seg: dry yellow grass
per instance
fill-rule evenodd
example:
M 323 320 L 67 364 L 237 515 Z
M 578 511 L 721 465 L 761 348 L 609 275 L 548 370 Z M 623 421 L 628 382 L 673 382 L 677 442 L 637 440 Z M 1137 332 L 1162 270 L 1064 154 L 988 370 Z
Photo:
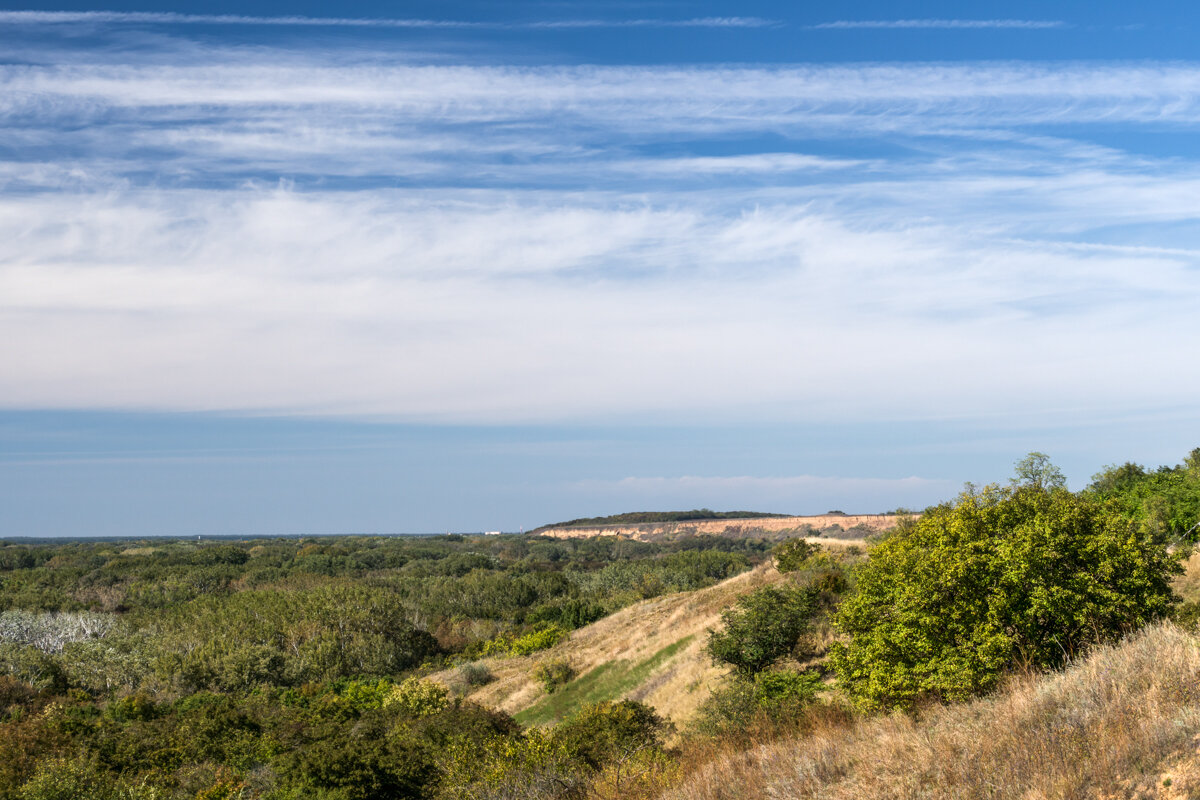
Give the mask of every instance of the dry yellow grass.
M 1168 623 L 1148 628 L 1120 645 L 1097 649 L 1087 660 L 1057 674 L 1015 679 L 1006 691 L 968 704 L 930 708 L 918 719 L 902 715 L 828 724 L 799 739 L 760 744 L 738 752 L 721 754 L 689 774 L 681 785 L 663 795 L 663 800 L 732 800 L 736 798 L 818 798 L 830 800 L 880 798 L 1067 800 L 1071 798 L 1158 798 L 1174 800 L 1200 797 L 1200 640 Z
M 1172 586 L 1184 601 L 1193 602 L 1200 601 L 1200 547 L 1197 547 L 1188 559 L 1184 562 L 1185 572 L 1177 577 Z
M 579 676 L 612 661 L 640 662 L 689 635 L 694 637 L 690 643 L 656 669 L 644 684 L 626 694 L 654 706 L 661 715 L 678 723 L 688 717 L 708 694 L 711 686 L 723 671 L 712 666 L 703 652 L 705 630 L 718 624 L 720 612 L 752 589 L 780 580 L 779 573 L 766 564 L 705 589 L 663 596 L 635 604 L 572 633 L 569 639 L 550 649 L 527 657 L 499 657 L 482 660 L 496 679 L 470 693 L 470 699 L 515 714 L 544 698 L 544 689 L 530 677 L 535 664 L 542 659 L 561 658 L 568 660 Z M 448 683 L 453 672 L 446 671 L 430 677 Z
M 689 642 L 652 670 L 644 680 L 621 695 L 650 704 L 658 713 L 676 724 L 685 723 L 708 696 L 726 670 L 713 666 L 704 650 L 706 630 L 719 626 L 720 613 L 752 590 L 784 579 L 770 564 L 765 564 L 705 589 L 663 596 L 638 603 L 572 633 L 568 640 L 548 650 L 526 657 L 496 657 L 482 660 L 496 680 L 469 693 L 470 699 L 515 714 L 534 705 L 545 697 L 544 689 L 530 677 L 536 663 L 544 659 L 565 658 L 581 677 L 604 665 L 620 660 L 629 664 L 641 663 L 670 646 L 692 636 Z M 832 542 L 822 539 L 811 539 L 832 550 L 863 544 L 859 541 Z M 430 676 L 434 679 L 451 684 L 452 670 Z

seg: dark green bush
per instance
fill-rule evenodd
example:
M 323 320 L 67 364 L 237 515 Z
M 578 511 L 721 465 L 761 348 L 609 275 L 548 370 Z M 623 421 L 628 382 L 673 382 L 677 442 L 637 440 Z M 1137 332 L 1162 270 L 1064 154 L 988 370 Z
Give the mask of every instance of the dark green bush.
M 816 594 L 812 589 L 791 587 L 764 587 L 740 599 L 734 608 L 722 612 L 722 629 L 715 631 L 709 631 L 707 649 L 714 663 L 732 666 L 740 675 L 751 676 L 766 668 L 779 659 L 793 652 L 810 626 L 817 609 Z
M 783 541 L 771 551 L 776 569 L 782 573 L 792 572 L 800 569 L 809 558 L 821 548 L 802 538 L 796 538 Z
M 388 735 L 384 729 L 366 726 L 352 734 L 321 739 L 306 747 L 289 760 L 288 774 L 295 776 L 293 785 L 306 796 L 316 796 L 329 800 L 419 800 L 429 797 L 437 775 L 436 767 L 430 752 L 418 743 L 407 739 Z
M 609 763 L 649 749 L 660 748 L 668 727 L 652 708 L 637 701 L 625 700 L 617 702 L 602 702 L 586 706 L 575 715 L 555 728 L 551 738 L 572 758 L 580 761 L 592 770 L 597 770 Z
M 778 725 L 799 716 L 803 709 L 813 703 L 821 686 L 820 677 L 813 671 L 772 670 L 760 672 L 749 679 L 735 674 L 722 686 L 715 690 L 701 706 L 693 723 L 693 728 L 704 735 L 713 736 L 737 735 L 751 730 L 762 719 Z
M 1200 629 L 1200 602 L 1193 601 L 1180 604 L 1175 610 L 1173 615 L 1176 624 L 1185 629 L 1194 631 Z
M 93 759 L 81 756 L 73 758 L 53 758 L 44 760 L 34 775 L 20 789 L 16 797 L 20 800 L 154 800 L 159 795 L 151 788 L 125 782 L 101 769 Z
M 1033 487 L 993 488 L 963 495 L 956 504 L 928 510 L 915 523 L 881 542 L 857 574 L 857 591 L 841 604 L 836 623 L 851 638 L 847 645 L 835 647 L 832 659 L 842 686 L 865 707 L 908 706 L 924 696 L 959 700 L 992 688 L 1006 669 L 1021 665 L 1055 669 L 1096 642 L 1112 640 L 1170 612 L 1173 599 L 1169 578 L 1180 570 L 1177 559 L 1142 526 L 1128 520 L 1119 509 L 1061 489 L 1045 490 Z
M 553 623 L 567 629 L 576 629 L 589 624 L 605 616 L 605 610 L 600 604 L 577 599 L 571 599 L 560 602 L 541 606 L 532 610 L 525 618 L 526 624 L 547 623 Z

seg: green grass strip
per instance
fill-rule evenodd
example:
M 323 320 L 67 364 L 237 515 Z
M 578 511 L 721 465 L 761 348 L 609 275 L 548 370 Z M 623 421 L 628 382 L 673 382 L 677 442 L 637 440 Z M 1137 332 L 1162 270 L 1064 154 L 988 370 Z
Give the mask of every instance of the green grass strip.
M 514 715 L 516 720 L 526 726 L 544 725 L 562 720 L 587 704 L 615 700 L 644 682 L 652 672 L 679 652 L 694 639 L 694 634 L 683 638 L 663 648 L 644 660 L 636 664 L 624 659 L 601 664 L 528 708 Z

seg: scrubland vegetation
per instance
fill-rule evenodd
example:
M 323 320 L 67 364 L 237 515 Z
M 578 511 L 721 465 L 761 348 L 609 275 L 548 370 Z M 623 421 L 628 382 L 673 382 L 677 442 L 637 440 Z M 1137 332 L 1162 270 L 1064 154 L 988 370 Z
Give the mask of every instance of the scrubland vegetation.
M 1048 458 L 1031 453 L 1009 486 L 974 487 L 866 543 L 696 538 L 658 545 L 605 538 L 545 541 L 534 537 L 351 538 L 230 542 L 151 541 L 0 545 L 0 799 L 105 798 L 639 798 L 845 797 L 1188 797 L 1200 794 L 1200 639 L 1200 558 L 1189 551 L 1200 517 L 1200 450 L 1179 466 L 1149 470 L 1133 463 L 1105 468 L 1083 492 L 1070 493 Z
M 768 557 L 767 544 L 713 539 L 658 545 L 613 540 L 543 541 L 534 537 L 447 537 L 413 539 L 360 537 L 306 540 L 96 542 L 0 545 L 0 798 L 206 797 L 321 798 L 472 797 L 477 784 L 493 788 L 536 775 L 565 791 L 598 781 L 609 762 L 659 745 L 664 724 L 648 707 L 598 703 L 549 732 L 526 732 L 508 715 L 451 695 L 436 682 L 413 683 L 413 677 L 449 668 L 463 691 L 492 679 L 479 658 L 507 656 L 529 661 L 579 627 L 646 598 L 698 589 L 744 571 Z M 594 736 L 579 733 L 588 726 L 605 729 Z

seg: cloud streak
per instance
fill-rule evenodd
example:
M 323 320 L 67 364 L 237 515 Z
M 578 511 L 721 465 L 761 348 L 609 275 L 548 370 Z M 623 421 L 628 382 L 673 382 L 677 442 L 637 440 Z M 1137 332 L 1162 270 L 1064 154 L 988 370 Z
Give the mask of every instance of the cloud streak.
M 1200 303 L 1200 167 L 1194 159 L 1136 156 L 1088 141 L 1093 132 L 1200 127 L 1200 66 L 1193 64 L 946 64 L 759 67 L 524 67 L 413 65 L 373 56 L 252 50 L 231 61 L 199 48 L 168 64 L 127 53 L 74 53 L 46 64 L 0 66 L 0 109 L 7 148 L 0 164 L 0 338 L 26 343 L 0 355 L 0 397 L 7 406 L 177 409 L 380 416 L 426 422 L 630 419 L 913 419 L 1059 412 L 1117 414 L 1158 402 L 1161 385 L 1200 401 L 1200 377 L 1179 370 L 1177 354 L 1156 343 L 1200 349 L 1199 335 L 1176 325 Z M 1039 127 L 1086 132 L 1073 139 Z
M 0 11 L 0 25 L 68 25 L 91 24 L 266 26 L 273 27 L 338 27 L 363 28 L 492 30 L 501 29 L 519 29 L 536 30 L 606 28 L 759 28 L 779 25 L 775 21 L 753 17 L 710 17 L 679 19 L 588 19 L 509 21 L 481 21 L 404 18 L 355 18 L 300 16 L 262 16 L 219 14 L 192 14 L 169 12 L 73 11 Z
M 957 30 L 992 29 L 1033 30 L 1055 29 L 1067 27 L 1067 23 L 1059 20 L 985 19 L 928 19 L 869 20 L 841 20 L 807 26 L 810 30 L 902 29 L 934 29 Z
M 1111 66 L 1088 64 L 1028 64 L 799 67 L 786 68 L 510 67 L 284 64 L 261 58 L 259 62 L 235 65 L 83 64 L 53 66 L 5 65 L 0 71 L 0 110 L 11 118 L 53 125 L 75 121 L 122 122 L 136 114 L 136 126 L 176 125 L 185 114 L 220 122 L 246 115 L 264 125 L 302 115 L 310 126 L 326 126 L 349 111 L 362 123 L 418 124 L 424 127 L 515 122 L 551 125 L 564 134 L 595 129 L 614 136 L 691 132 L 701 135 L 768 129 L 795 133 L 864 128 L 873 133 L 923 133 L 1062 124 L 1195 124 L 1200 121 L 1200 67 L 1192 64 L 1136 64 Z

